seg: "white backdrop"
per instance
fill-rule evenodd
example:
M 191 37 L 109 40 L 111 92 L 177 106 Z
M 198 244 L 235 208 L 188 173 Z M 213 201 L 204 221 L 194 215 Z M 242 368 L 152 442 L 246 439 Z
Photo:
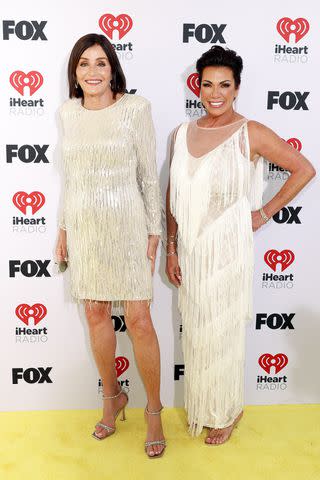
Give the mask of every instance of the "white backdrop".
M 319 8 L 316 3 L 296 1 L 268 2 L 261 13 L 261 5 L 248 0 L 229 2 L 227 7 L 204 0 L 198 6 L 189 0 L 155 3 L 134 0 L 130 2 L 93 0 L 89 2 L 78 0 L 76 6 L 65 2 L 62 9 L 36 0 L 27 3 L 20 0 L 2 5 L 1 24 L 2 67 L 0 72 L 2 125 L 1 150 L 1 208 L 2 242 L 0 264 L 3 297 L 1 303 L 1 321 L 0 405 L 3 410 L 94 408 L 101 405 L 99 378 L 91 354 L 82 307 L 72 302 L 68 292 L 68 274 L 57 274 L 54 269 L 54 247 L 56 239 L 60 184 L 60 158 L 57 108 L 67 97 L 66 65 L 72 46 L 81 35 L 93 32 L 112 35 L 110 30 L 101 31 L 98 19 L 109 20 L 115 28 L 124 19 L 131 28 L 120 38 L 116 28 L 112 38 L 127 78 L 129 92 L 144 96 L 151 101 L 158 142 L 158 167 L 164 195 L 168 174 L 167 156 L 168 136 L 174 127 L 187 119 L 196 119 L 201 113 L 194 74 L 196 59 L 215 43 L 235 49 L 244 59 L 244 72 L 237 110 L 247 117 L 265 123 L 302 152 L 317 166 L 316 129 L 319 98 L 317 85 L 319 70 Z M 318 282 L 319 262 L 318 244 L 319 228 L 315 213 L 319 202 L 316 179 L 284 210 L 255 235 L 256 261 L 254 288 L 255 314 L 247 333 L 246 400 L 249 404 L 300 403 L 318 402 L 320 398 L 316 356 L 320 331 Z M 167 283 L 164 272 L 165 257 L 162 250 L 154 280 L 153 318 L 159 337 L 162 356 L 162 398 L 165 405 L 183 405 L 183 360 L 180 342 L 180 318 L 178 313 L 176 292 Z M 118 341 L 117 362 L 120 383 L 129 391 L 130 406 L 144 406 L 145 398 L 122 318 L 114 318 Z M 266 165 L 266 199 L 280 188 L 287 174 Z

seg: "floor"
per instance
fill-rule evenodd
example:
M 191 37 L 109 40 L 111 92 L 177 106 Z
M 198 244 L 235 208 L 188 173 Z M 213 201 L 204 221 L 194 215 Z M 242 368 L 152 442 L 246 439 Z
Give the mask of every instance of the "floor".
M 228 442 L 222 446 L 208 446 L 204 444 L 205 430 L 200 437 L 192 438 L 187 434 L 185 413 L 183 409 L 168 408 L 163 411 L 163 418 L 168 445 L 164 457 L 150 461 L 145 455 L 143 447 L 145 426 L 142 409 L 127 409 L 127 422 L 117 421 L 117 432 L 111 437 L 99 443 L 91 437 L 91 432 L 100 415 L 99 411 L 93 410 L 30 412 L 10 412 L 0 413 L 1 430 L 0 469 L 0 480 L 146 480 L 189 480 L 193 479 L 242 480 L 320 480 L 320 405 L 288 405 L 284 406 L 251 406 L 246 408 L 244 416 Z

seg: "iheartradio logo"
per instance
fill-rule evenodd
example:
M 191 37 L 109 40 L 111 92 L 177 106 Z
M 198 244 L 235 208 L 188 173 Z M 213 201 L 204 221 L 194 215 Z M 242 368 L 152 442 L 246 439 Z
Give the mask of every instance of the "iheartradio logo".
M 298 18 L 294 20 L 287 17 L 283 17 L 278 21 L 277 26 L 277 30 L 288 44 L 290 40 L 290 35 L 295 35 L 295 43 L 299 42 L 308 32 L 310 27 L 309 22 L 304 18 Z
M 43 82 L 43 77 L 40 72 L 35 71 L 31 71 L 27 74 L 21 71 L 16 71 L 11 74 L 10 78 L 10 82 L 13 87 L 23 96 L 25 87 L 29 87 L 30 97 L 42 86 Z
M 26 192 L 20 191 L 13 196 L 12 200 L 14 204 L 23 214 L 27 215 L 27 207 L 31 207 L 32 215 L 33 215 L 44 205 L 45 201 L 45 196 L 41 192 L 35 191 L 28 194 Z
M 133 25 L 132 19 L 129 15 L 125 14 L 121 14 L 116 17 L 113 15 L 108 13 L 101 16 L 99 20 L 99 25 L 102 31 L 112 40 L 113 38 L 113 34 L 114 30 L 117 30 L 119 34 L 119 40 L 121 40 L 131 29 Z
M 295 257 L 294 253 L 290 250 L 283 250 L 280 252 L 276 250 L 272 249 L 272 250 L 267 251 L 264 256 L 264 260 L 267 265 L 275 272 L 276 272 L 276 268 L 279 263 L 281 266 L 281 273 L 285 270 L 294 262 L 295 258 Z
M 198 97 L 200 97 L 200 86 L 199 77 L 198 73 L 191 73 L 187 79 L 187 85 L 190 90 Z
M 280 372 L 288 363 L 288 358 L 285 354 L 281 353 L 279 353 L 273 356 L 269 353 L 264 353 L 266 354 L 261 355 L 258 361 L 259 364 L 269 375 L 271 371 L 272 366 L 273 367 L 275 368 L 275 372 L 276 374 Z
M 115 358 L 115 366 L 117 374 L 117 378 L 123 374 L 129 367 L 129 361 L 126 357 L 120 356 Z
M 286 143 L 290 144 L 292 147 L 300 152 L 302 148 L 302 144 L 300 140 L 296 138 L 291 138 L 287 140 L 286 139 Z
M 43 304 L 37 303 L 31 306 L 27 304 L 22 304 L 18 305 L 15 311 L 16 316 L 24 323 L 28 326 L 29 324 L 30 319 L 34 319 L 34 324 L 35 326 L 45 317 L 47 313 L 47 309 Z

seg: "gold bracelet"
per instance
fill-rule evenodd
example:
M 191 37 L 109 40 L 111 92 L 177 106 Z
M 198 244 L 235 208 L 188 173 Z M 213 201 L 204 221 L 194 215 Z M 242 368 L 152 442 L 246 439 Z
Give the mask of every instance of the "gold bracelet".
M 169 256 L 177 255 L 177 252 L 167 252 L 166 256 L 168 257 Z
M 271 219 L 266 215 L 266 214 L 263 209 L 264 208 L 260 208 L 259 211 L 262 218 L 265 224 L 266 223 Z

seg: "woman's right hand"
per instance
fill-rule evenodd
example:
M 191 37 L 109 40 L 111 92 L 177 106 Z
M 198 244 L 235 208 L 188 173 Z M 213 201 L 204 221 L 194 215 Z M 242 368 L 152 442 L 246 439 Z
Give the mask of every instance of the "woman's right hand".
M 57 262 L 67 261 L 67 234 L 66 230 L 60 228 L 59 233 L 56 249 L 56 256 Z
M 178 260 L 178 256 L 176 255 L 169 255 L 171 256 L 167 256 L 166 265 L 166 272 L 168 279 L 174 286 L 179 287 L 181 284 L 182 277 L 181 275 L 181 271 Z

